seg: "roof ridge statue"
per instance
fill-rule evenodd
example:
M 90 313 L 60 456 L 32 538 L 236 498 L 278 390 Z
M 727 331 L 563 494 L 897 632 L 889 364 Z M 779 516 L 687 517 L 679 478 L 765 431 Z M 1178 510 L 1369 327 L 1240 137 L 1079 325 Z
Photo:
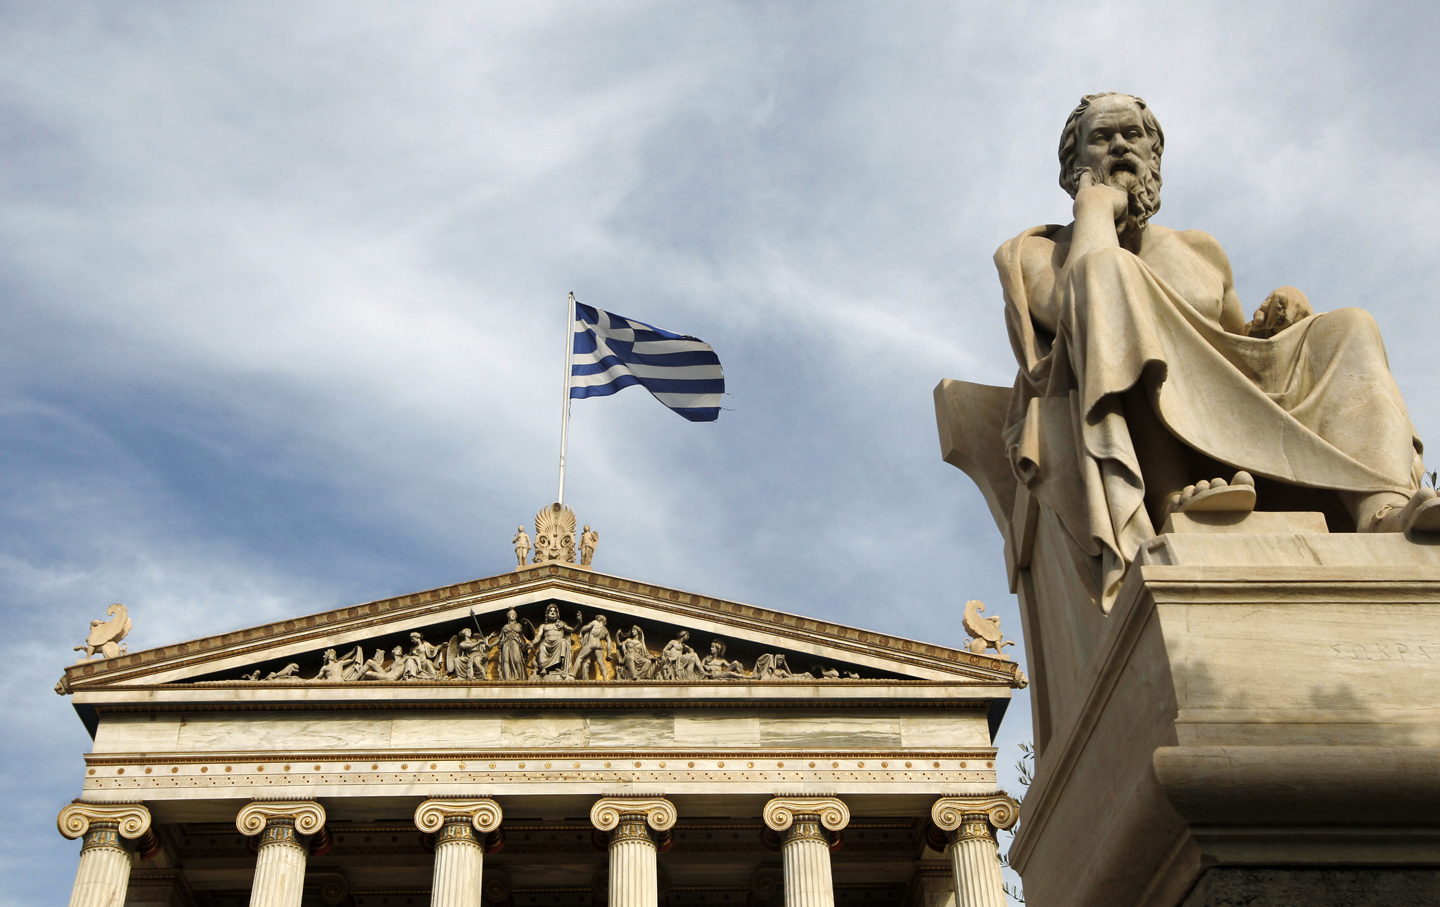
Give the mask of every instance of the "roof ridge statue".
M 1006 455 L 1015 477 L 1064 529 L 1073 563 L 1093 562 L 1094 574 L 1081 578 L 1089 596 L 1109 610 L 1127 566 L 1173 510 L 1252 510 L 1258 497 L 1266 510 L 1323 510 L 1333 528 L 1365 532 L 1440 531 L 1440 500 L 1422 484 L 1421 446 L 1390 370 L 1379 331 L 1372 316 L 1356 307 L 1315 314 L 1304 294 L 1290 286 L 1274 290 L 1247 322 L 1221 245 L 1206 232 L 1169 230 L 1150 221 L 1159 208 L 1164 135 L 1151 109 L 1139 97 L 1113 92 L 1086 96 L 1067 118 L 1060 141 L 1060 185 L 1073 197 L 1074 222 L 1031 228 L 1002 245 L 994 257 L 1004 293 L 1007 327 L 1019 370 L 1002 428 Z

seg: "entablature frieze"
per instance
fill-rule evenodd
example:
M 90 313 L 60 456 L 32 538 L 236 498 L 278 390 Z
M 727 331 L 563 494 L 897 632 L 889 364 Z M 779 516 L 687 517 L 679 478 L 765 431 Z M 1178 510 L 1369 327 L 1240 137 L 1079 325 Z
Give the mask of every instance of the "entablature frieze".
M 578 754 L 571 751 L 536 751 L 530 754 L 469 752 L 445 754 L 349 753 L 337 760 L 335 753 L 288 753 L 268 761 L 256 761 L 254 754 L 192 754 L 184 758 L 136 754 L 86 758 L 85 797 L 100 802 L 108 798 L 151 801 L 275 797 L 316 799 L 334 797 L 406 796 L 419 789 L 436 798 L 473 796 L 478 789 L 493 797 L 588 793 L 598 796 L 614 790 L 663 790 L 680 794 L 720 794 L 771 795 L 778 790 L 827 790 L 842 795 L 853 792 L 936 796 L 968 790 L 978 794 L 995 791 L 994 748 L 965 751 L 844 753 L 796 750 L 784 752 L 674 752 L 658 756 L 627 750 Z

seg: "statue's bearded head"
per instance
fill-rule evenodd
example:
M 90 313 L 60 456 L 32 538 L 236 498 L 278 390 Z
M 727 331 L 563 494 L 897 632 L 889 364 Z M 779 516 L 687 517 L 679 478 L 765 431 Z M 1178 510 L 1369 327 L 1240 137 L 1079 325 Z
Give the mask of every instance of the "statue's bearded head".
M 558 607 L 552 603 L 546 607 L 545 616 L 546 620 L 551 622 L 558 621 L 559 617 Z
M 1068 117 L 1063 130 L 1059 149 L 1061 185 L 1073 198 L 1079 189 L 1082 174 L 1089 170 L 1097 181 L 1125 191 L 1130 199 L 1121 232 L 1142 229 L 1160 208 L 1161 162 L 1164 145 L 1163 132 L 1156 118 L 1142 99 L 1128 94 L 1108 92 L 1085 96 Z

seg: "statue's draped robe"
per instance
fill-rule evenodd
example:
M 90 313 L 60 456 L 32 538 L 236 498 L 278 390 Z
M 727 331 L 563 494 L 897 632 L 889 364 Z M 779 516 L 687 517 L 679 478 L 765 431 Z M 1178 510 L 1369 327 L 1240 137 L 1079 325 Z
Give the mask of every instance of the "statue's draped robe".
M 1142 474 L 1119 396 L 1140 382 L 1163 425 L 1189 447 L 1220 462 L 1289 484 L 1344 492 L 1412 494 L 1421 477 L 1420 444 L 1389 368 L 1379 330 L 1367 312 L 1348 308 L 1311 316 L 1266 340 L 1231 334 L 1220 328 L 1220 277 L 1175 233 L 1167 231 L 1145 255 L 1165 260 L 1164 272 L 1183 277 L 1208 273 L 1216 277 L 1212 289 L 1205 280 L 1188 281 L 1189 300 L 1137 255 L 1119 248 L 1095 250 L 1057 274 L 1058 322 L 1054 337 L 1033 322 L 1021 266 L 1021 245 L 1031 237 L 1052 236 L 1060 226 L 1036 227 L 1005 243 L 994 256 L 1004 292 L 1009 336 L 1020 367 L 1006 422 L 1005 439 L 1016 475 L 1055 515 L 1080 551 L 1099 560 L 1100 595 L 1107 610 L 1139 545 L 1156 534 L 1145 507 Z

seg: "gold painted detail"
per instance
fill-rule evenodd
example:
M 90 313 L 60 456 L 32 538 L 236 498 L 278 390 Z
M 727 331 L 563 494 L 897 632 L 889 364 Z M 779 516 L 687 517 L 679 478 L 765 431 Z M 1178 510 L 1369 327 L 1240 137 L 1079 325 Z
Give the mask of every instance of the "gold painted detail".
M 948 833 L 951 844 L 967 840 L 979 839 L 993 842 L 995 838 L 991 831 L 990 823 L 984 814 L 977 815 L 967 815 L 959 828 Z
M 646 814 L 642 813 L 625 813 L 620 816 L 619 823 L 610 833 L 610 841 L 611 845 L 632 841 L 640 841 L 653 844 L 647 824 Z
M 476 834 L 470 817 L 465 815 L 451 815 L 446 817 L 435 842 L 437 847 L 444 844 L 457 843 L 464 843 L 477 846 Z
M 829 841 L 822 829 L 819 815 L 800 814 L 794 817 L 790 826 L 785 832 L 784 843 L 788 844 L 806 841 L 815 841 L 827 846 Z
M 124 851 L 119 834 L 119 822 L 91 822 L 89 829 L 84 836 L 82 847 L 82 853 L 89 850 L 101 848 L 106 848 Z
M 300 846 L 296 835 L 295 820 L 291 818 L 279 817 L 271 817 L 266 823 L 260 838 L 258 846 L 262 848 L 267 846 L 276 845 Z

